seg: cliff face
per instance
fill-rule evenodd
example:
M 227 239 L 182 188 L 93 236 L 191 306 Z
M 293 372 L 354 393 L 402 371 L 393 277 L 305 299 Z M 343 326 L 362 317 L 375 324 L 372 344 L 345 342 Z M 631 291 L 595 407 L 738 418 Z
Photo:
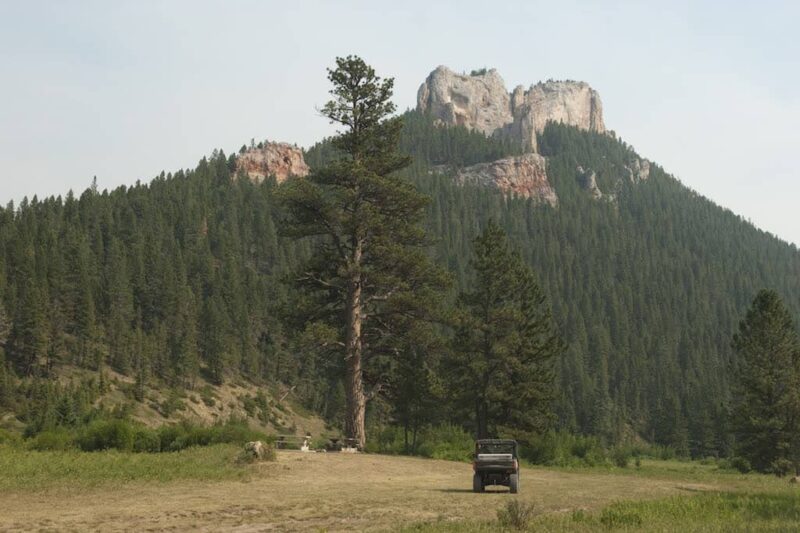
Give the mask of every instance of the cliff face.
M 419 89 L 417 97 L 418 110 L 429 113 L 438 120 L 447 125 L 460 125 L 491 135 L 513 122 L 510 104 L 510 96 L 500 75 L 493 69 L 483 74 L 475 76 L 458 75 L 444 66 L 438 66 L 428 77 Z
M 533 199 L 535 203 L 541 204 L 545 203 L 555 207 L 558 203 L 558 198 L 546 175 L 546 159 L 540 155 L 531 153 L 520 156 L 501 159 L 492 162 L 473 165 L 459 170 L 456 175 L 456 180 L 460 182 L 484 186 L 498 189 L 507 194 L 514 194 L 521 197 Z
M 508 135 L 517 140 L 528 150 L 537 152 L 536 134 L 541 132 L 549 121 L 561 122 L 591 131 L 605 132 L 600 95 L 584 82 L 566 81 L 550 81 L 537 83 L 526 90 L 520 85 L 512 93 L 508 92 L 501 77 L 494 69 L 473 75 L 460 75 L 443 66 L 438 66 L 428 77 L 418 91 L 417 110 L 430 113 L 437 120 L 448 125 L 460 125 L 483 132 L 487 135 Z
M 287 143 L 266 142 L 260 147 L 248 149 L 237 157 L 237 171 L 243 171 L 254 183 L 260 183 L 269 176 L 275 176 L 277 183 L 285 181 L 289 176 L 303 177 L 309 174 L 310 169 L 304 160 L 302 150 Z

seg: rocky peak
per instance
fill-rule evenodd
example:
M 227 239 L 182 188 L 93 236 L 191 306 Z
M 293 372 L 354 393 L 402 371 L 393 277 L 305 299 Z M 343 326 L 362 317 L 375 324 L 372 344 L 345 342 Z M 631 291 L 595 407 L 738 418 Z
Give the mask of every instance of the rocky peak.
M 309 174 L 310 170 L 304 159 L 302 150 L 296 146 L 286 143 L 271 142 L 267 141 L 240 153 L 237 158 L 237 172 L 244 172 L 254 183 L 260 183 L 269 176 L 275 176 L 278 183 L 285 181 L 289 176 L 303 177 Z
M 481 71 L 468 75 L 460 75 L 443 66 L 438 66 L 428 77 L 419 89 L 417 97 L 418 110 L 429 113 L 438 120 L 447 125 L 459 125 L 491 135 L 513 121 L 510 104 L 510 96 L 505 87 L 505 83 L 496 70 Z
M 481 163 L 463 168 L 457 171 L 456 180 L 463 184 L 470 184 L 484 186 L 497 189 L 507 194 L 514 194 L 521 197 L 533 199 L 535 203 L 541 204 L 545 203 L 555 207 L 558 203 L 558 198 L 546 175 L 546 160 L 541 155 L 531 153 L 520 156 L 504 158 L 488 163 Z
M 522 143 L 525 148 L 533 152 L 537 151 L 536 134 L 541 132 L 549 121 L 561 122 L 591 131 L 605 132 L 600 96 L 587 83 L 572 81 L 550 81 L 537 83 L 526 90 L 523 86 L 516 87 L 512 93 L 508 92 L 502 79 L 496 70 L 481 71 L 470 75 L 460 75 L 443 66 L 438 66 L 428 77 L 418 91 L 417 109 L 431 114 L 436 120 L 448 125 L 462 125 L 468 128 L 478 130 L 488 135 L 508 135 Z

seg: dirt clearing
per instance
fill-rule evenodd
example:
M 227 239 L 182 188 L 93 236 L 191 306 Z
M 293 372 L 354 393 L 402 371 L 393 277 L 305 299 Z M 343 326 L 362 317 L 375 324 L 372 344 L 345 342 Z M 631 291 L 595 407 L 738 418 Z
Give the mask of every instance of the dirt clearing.
M 599 508 L 613 501 L 657 497 L 713 488 L 705 485 L 627 475 L 613 475 L 601 473 L 574 473 L 526 467 L 521 474 L 521 494 L 510 496 L 504 488 L 497 488 L 498 493 L 475 494 L 471 492 L 471 464 L 391 456 L 281 452 L 276 463 L 253 466 L 253 475 L 249 481 L 145 483 L 132 483 L 78 491 L 55 489 L 43 492 L 11 492 L 0 495 L 0 530 L 58 529 L 116 531 L 120 530 L 299 531 L 390 530 L 404 524 L 423 521 L 478 519 L 493 519 L 498 507 L 513 497 L 534 503 L 538 512 L 552 512 Z

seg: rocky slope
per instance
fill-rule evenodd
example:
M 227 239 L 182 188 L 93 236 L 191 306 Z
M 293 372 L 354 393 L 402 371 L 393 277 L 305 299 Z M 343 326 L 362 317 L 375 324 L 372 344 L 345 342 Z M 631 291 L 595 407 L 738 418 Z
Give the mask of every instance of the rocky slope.
M 289 176 L 303 177 L 309 174 L 310 170 L 304 159 L 302 149 L 287 143 L 265 142 L 256 147 L 248 149 L 238 155 L 237 162 L 237 173 L 241 171 L 258 184 L 269 176 L 275 176 L 278 183 L 285 181 Z
M 461 183 L 467 183 L 499 189 L 505 193 L 533 199 L 536 204 L 548 204 L 554 207 L 558 205 L 558 198 L 546 175 L 546 159 L 538 154 L 529 153 L 521 156 L 500 159 L 492 162 L 473 165 L 457 170 L 456 175 L 456 180 Z
M 537 83 L 526 90 L 523 86 L 518 86 L 509 94 L 502 78 L 495 69 L 477 72 L 470 75 L 460 75 L 444 66 L 438 66 L 428 77 L 418 90 L 417 109 L 429 113 L 442 123 L 448 125 L 460 125 L 483 132 L 487 135 L 507 135 L 519 141 L 526 150 L 537 152 L 536 134 L 541 132 L 549 121 L 561 122 L 591 131 L 605 132 L 601 100 L 598 93 L 585 82 L 565 81 L 550 81 Z

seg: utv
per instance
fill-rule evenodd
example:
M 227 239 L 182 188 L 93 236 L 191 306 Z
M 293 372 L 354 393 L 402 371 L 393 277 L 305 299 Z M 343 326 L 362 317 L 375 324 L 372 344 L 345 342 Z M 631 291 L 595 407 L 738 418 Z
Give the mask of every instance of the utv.
M 516 441 L 504 439 L 482 439 L 475 442 L 475 455 L 473 463 L 473 492 L 483 492 L 485 487 L 489 485 L 497 485 L 508 486 L 511 494 L 516 494 L 519 489 L 519 472 L 518 449 Z

